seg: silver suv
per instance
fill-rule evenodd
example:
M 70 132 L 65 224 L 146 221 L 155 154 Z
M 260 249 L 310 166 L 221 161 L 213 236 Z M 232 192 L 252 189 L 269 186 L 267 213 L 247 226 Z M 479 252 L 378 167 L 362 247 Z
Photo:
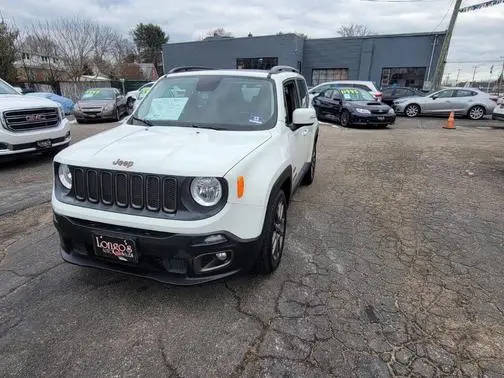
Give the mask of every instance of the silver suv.
M 456 115 L 467 116 L 471 119 L 478 120 L 487 114 L 492 114 L 496 104 L 487 93 L 483 92 L 478 89 L 470 88 L 451 88 L 438 91 L 424 97 L 413 97 L 401 98 L 394 101 L 393 106 L 396 113 L 400 114 L 404 114 L 408 117 L 415 117 L 422 114 L 439 115 L 444 115 L 453 111 Z

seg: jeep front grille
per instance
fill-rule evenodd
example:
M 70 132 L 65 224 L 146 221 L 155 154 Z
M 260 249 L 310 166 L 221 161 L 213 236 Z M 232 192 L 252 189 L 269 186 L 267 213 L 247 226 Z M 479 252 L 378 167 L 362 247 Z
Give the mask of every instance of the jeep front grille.
M 169 213 L 174 213 L 177 209 L 177 179 L 172 177 L 149 175 L 116 171 L 108 171 L 76 167 L 72 168 L 73 191 L 75 198 L 82 202 L 101 203 L 106 206 L 110 206 L 115 205 L 122 208 L 130 208 L 140 210 L 146 209 L 153 212 L 157 212 L 161 211 Z
M 15 110 L 11 111 L 7 111 L 3 113 L 6 128 L 14 132 L 37 129 L 55 127 L 59 124 L 60 120 L 59 112 L 57 108 L 43 108 L 41 109 Z

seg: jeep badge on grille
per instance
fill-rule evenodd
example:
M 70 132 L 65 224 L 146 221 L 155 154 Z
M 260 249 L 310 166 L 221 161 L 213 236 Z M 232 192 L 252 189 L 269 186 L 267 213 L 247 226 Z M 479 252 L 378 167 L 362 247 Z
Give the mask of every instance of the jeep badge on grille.
M 118 159 L 112 163 L 114 164 L 112 165 L 124 166 L 122 167 L 128 168 L 132 167 L 134 163 L 133 161 L 124 161 L 120 159 Z

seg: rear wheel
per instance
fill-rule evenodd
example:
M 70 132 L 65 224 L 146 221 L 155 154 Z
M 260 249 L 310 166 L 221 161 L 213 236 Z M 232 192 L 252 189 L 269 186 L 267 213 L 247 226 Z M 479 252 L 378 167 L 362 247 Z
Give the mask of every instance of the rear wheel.
M 340 117 L 340 122 L 341 126 L 346 127 L 350 126 L 351 124 L 350 118 L 350 114 L 347 110 L 343 110 L 343 111 Z
M 266 214 L 262 235 L 262 248 L 256 266 L 259 273 L 268 274 L 276 270 L 280 263 L 282 257 L 284 245 L 287 219 L 287 202 L 285 194 L 283 190 L 279 190 L 270 200 L 269 207 Z
M 406 116 L 411 118 L 416 117 L 420 114 L 420 110 L 419 106 L 415 104 L 410 104 L 412 105 L 408 105 L 405 109 L 404 112 Z
M 478 106 L 474 106 L 469 110 L 468 114 L 468 117 L 473 120 L 480 120 L 485 114 L 485 110 L 482 106 L 476 105 Z

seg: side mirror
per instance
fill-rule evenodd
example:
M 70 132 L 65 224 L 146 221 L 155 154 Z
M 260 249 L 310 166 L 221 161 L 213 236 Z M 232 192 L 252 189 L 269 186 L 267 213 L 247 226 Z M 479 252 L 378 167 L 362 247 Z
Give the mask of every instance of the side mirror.
M 314 123 L 316 119 L 316 114 L 315 109 L 310 107 L 311 108 L 300 108 L 296 109 L 293 113 L 293 123 L 295 127 L 309 126 L 314 124 Z

